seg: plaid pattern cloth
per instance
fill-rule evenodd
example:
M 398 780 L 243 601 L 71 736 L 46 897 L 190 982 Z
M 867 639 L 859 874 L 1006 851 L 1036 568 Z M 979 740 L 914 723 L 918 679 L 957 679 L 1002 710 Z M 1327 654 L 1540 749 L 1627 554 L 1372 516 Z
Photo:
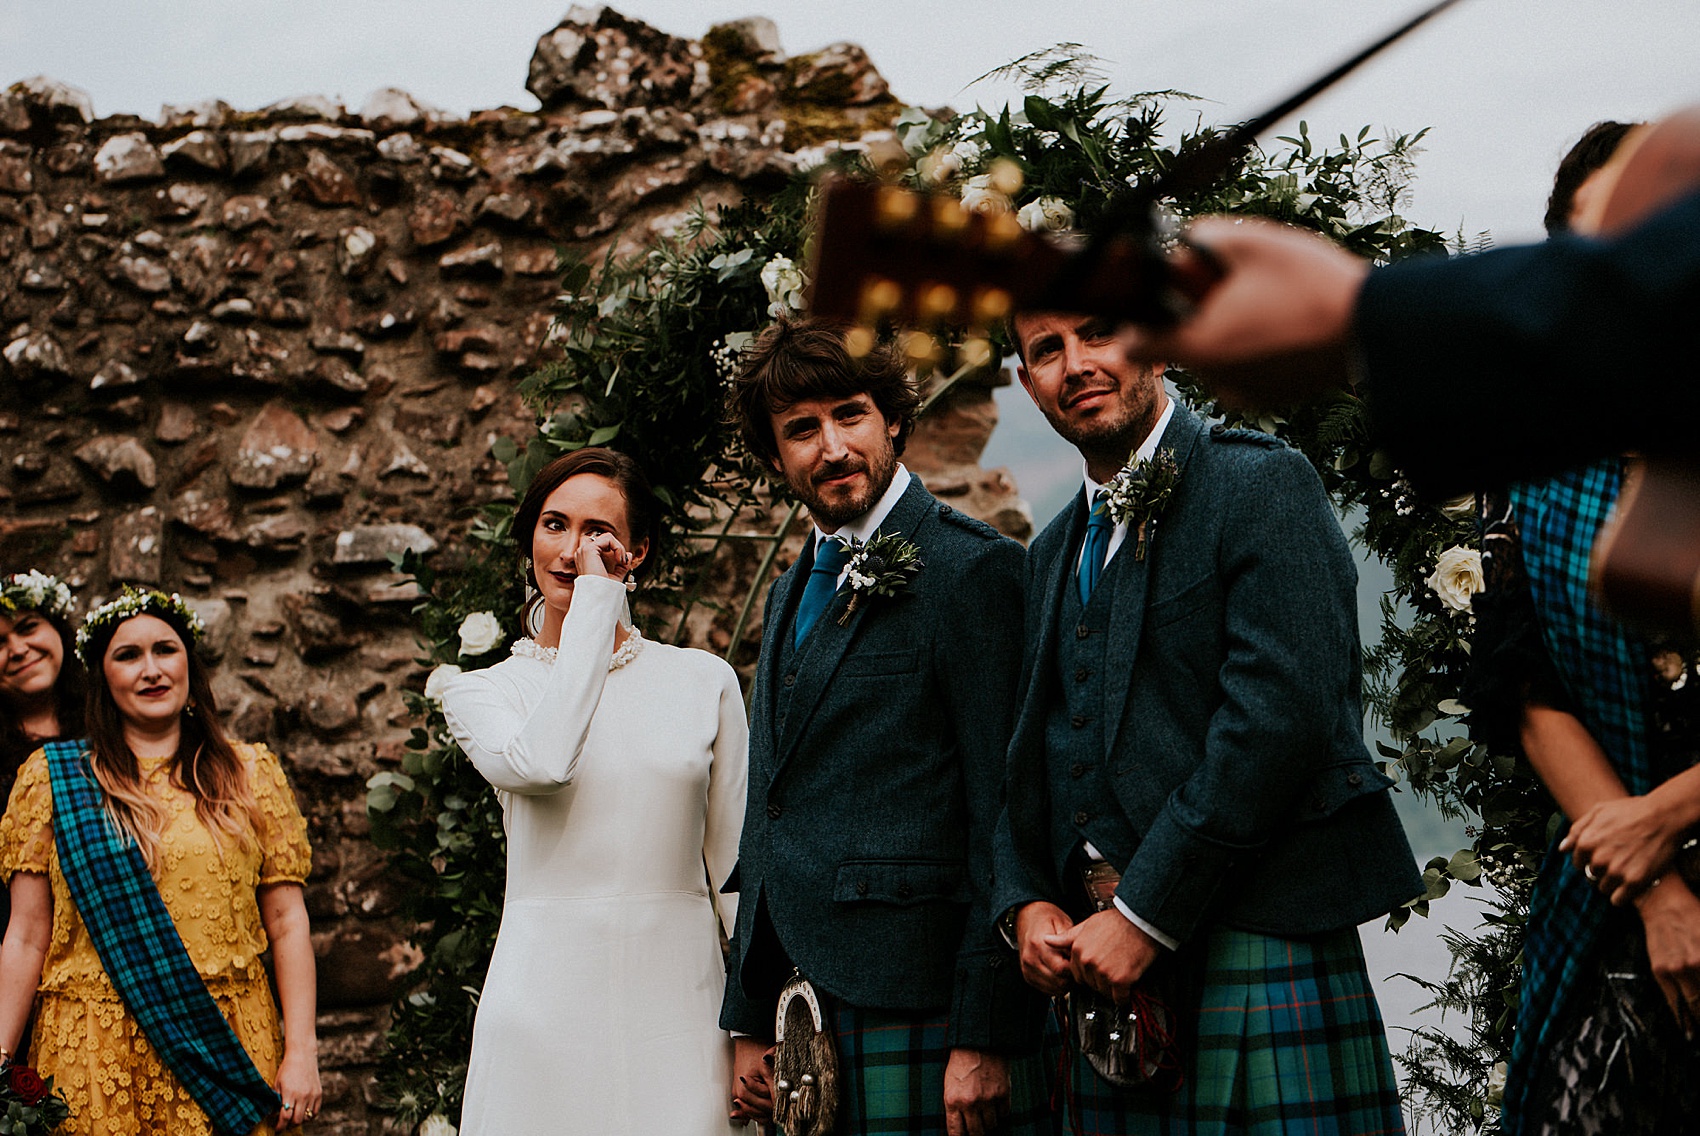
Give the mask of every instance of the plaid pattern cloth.
M 943 1136 L 947 1131 L 943 1105 L 944 1075 L 950 1051 L 946 1043 L 948 1020 L 945 1015 L 923 1016 L 839 1005 L 833 1014 L 840 1059 L 840 1116 L 837 1136 Z M 1053 1136 L 1054 1128 L 1041 1057 L 1011 1058 L 1011 1117 L 1001 1132 L 1013 1136 Z
M 1589 600 L 1587 582 L 1592 545 L 1621 489 L 1624 463 L 1614 457 L 1539 482 L 1512 485 L 1510 495 L 1521 538 L 1521 552 L 1547 651 L 1583 721 L 1632 795 L 1645 794 L 1657 783 L 1646 746 L 1647 651 L 1618 624 Z M 1501 1127 L 1506 1136 L 1520 1136 L 1529 1111 L 1528 1093 L 1538 1059 L 1551 1048 L 1580 987 L 1596 971 L 1595 958 L 1613 909 L 1568 857 L 1555 851 L 1568 826 L 1555 833 L 1534 891 L 1524 950 L 1524 972 L 1518 1021 L 1509 1065 Z
M 1403 1136 L 1405 1131 L 1383 1023 L 1354 927 L 1304 940 L 1290 940 L 1218 927 L 1199 942 L 1206 955 L 1195 1039 L 1186 1060 L 1185 1083 L 1174 1093 L 1116 1089 L 1098 1077 L 1083 1057 L 1070 1049 L 1064 1053 L 1063 1132 L 1081 1136 Z M 1061 1050 L 1067 1031 L 1060 1022 L 1050 1032 L 1051 1043 Z
M 259 1073 L 199 976 L 136 846 L 120 834 L 109 821 L 81 740 L 46 745 L 53 805 L 53 827 L 60 868 L 109 978 L 159 1056 L 203 1109 L 217 1132 L 231 1136 L 245 1136 L 280 1110 L 281 1098 Z

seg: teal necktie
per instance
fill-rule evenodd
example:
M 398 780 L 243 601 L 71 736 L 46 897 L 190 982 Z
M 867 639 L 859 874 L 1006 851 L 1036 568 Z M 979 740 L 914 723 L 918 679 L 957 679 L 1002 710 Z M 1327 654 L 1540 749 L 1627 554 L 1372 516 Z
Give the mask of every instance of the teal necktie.
M 1087 604 L 1103 572 L 1115 523 L 1109 511 L 1106 491 L 1100 490 L 1095 497 L 1088 521 L 1078 573 L 1079 598 L 1083 607 Z
M 794 627 L 794 646 L 800 647 L 814 624 L 827 607 L 837 589 L 839 576 L 850 558 L 850 552 L 845 543 L 837 539 L 829 538 L 820 542 L 816 552 L 816 558 L 798 606 Z

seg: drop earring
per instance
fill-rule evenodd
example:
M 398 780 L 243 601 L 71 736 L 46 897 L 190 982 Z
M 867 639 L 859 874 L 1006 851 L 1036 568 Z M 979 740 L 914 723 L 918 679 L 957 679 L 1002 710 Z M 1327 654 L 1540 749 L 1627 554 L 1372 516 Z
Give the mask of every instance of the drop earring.
M 624 585 L 628 593 L 635 592 L 637 585 L 637 581 L 634 573 L 628 573 L 625 578 Z

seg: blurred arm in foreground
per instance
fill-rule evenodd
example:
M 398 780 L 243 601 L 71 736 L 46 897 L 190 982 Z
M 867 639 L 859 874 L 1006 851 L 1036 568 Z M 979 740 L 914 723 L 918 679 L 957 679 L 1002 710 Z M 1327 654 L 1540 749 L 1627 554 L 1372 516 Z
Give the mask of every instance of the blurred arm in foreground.
M 1615 240 L 1570 237 L 1446 260 L 1426 257 L 1378 270 L 1320 237 L 1274 223 L 1245 218 L 1206 218 L 1191 227 L 1189 239 L 1218 259 L 1223 277 L 1186 321 L 1171 329 L 1129 333 L 1129 355 L 1194 368 L 1221 399 L 1233 406 L 1279 406 L 1347 385 L 1367 399 L 1377 436 L 1414 483 L 1431 496 L 1451 494 L 1482 484 L 1551 472 L 1585 458 L 1624 451 L 1681 452 L 1692 445 L 1691 424 L 1700 407 L 1700 319 L 1700 195 L 1690 195 Z

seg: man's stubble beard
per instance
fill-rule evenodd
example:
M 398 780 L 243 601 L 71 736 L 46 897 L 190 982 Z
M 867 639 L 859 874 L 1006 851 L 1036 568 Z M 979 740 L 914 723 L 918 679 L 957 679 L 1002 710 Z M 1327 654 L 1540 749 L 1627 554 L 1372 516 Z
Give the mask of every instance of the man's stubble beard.
M 797 479 L 786 478 L 792 492 L 802 503 L 818 526 L 835 530 L 867 513 L 883 496 L 894 478 L 897 464 L 895 446 L 888 445 L 878 454 L 870 456 L 867 466 L 868 489 L 866 493 L 841 503 L 829 503 L 819 495 L 812 480 L 800 485 Z M 825 475 L 847 472 L 843 466 L 838 466 L 822 471 Z

